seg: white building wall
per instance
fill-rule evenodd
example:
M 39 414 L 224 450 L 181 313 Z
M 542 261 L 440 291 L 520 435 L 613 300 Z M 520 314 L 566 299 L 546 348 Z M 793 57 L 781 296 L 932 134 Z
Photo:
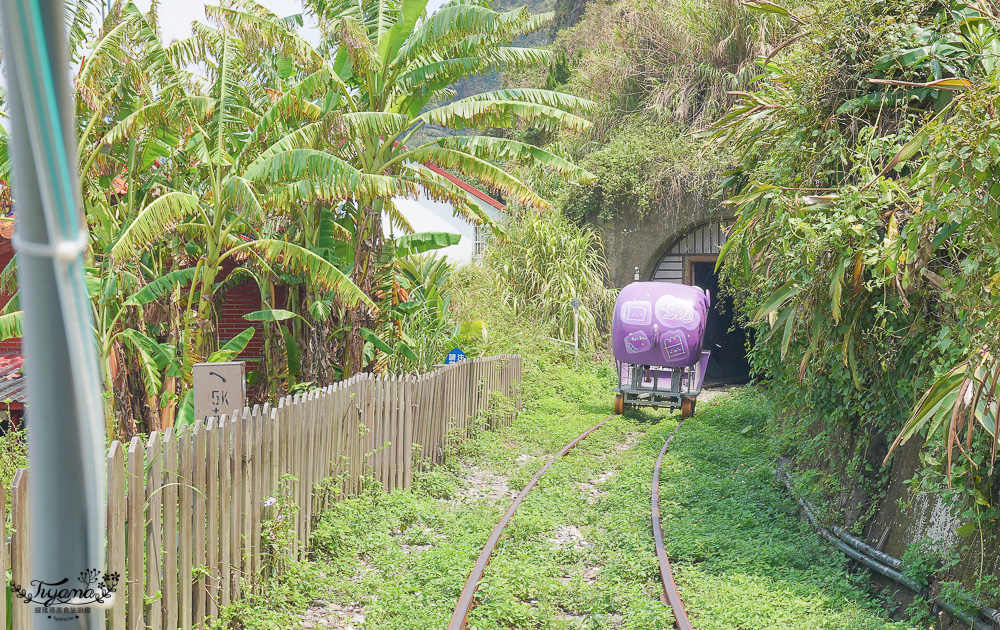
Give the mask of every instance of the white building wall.
M 407 199 L 393 199 L 397 209 L 409 222 L 415 232 L 445 232 L 459 234 L 461 239 L 458 244 L 434 251 L 439 255 L 447 256 L 451 262 L 468 262 L 474 259 L 475 235 L 475 225 L 453 215 L 453 209 L 450 204 L 433 200 L 423 195 L 417 200 Z M 494 207 L 478 199 L 471 199 L 497 222 L 503 220 L 503 214 Z M 389 221 L 383 217 L 383 231 L 388 237 L 392 232 Z

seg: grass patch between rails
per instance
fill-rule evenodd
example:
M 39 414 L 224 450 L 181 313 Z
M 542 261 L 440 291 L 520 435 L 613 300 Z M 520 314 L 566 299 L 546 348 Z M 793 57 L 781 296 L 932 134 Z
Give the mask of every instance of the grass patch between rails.
M 361 496 L 338 502 L 324 515 L 314 533 L 312 561 L 293 571 L 291 582 L 252 605 L 241 604 L 230 615 L 232 628 L 285 628 L 298 624 L 297 616 L 312 599 L 363 608 L 364 629 L 444 629 L 475 559 L 511 498 L 556 450 L 609 414 L 612 370 L 601 363 L 584 362 L 574 371 L 572 357 L 554 352 L 545 360 L 525 360 L 526 409 L 510 429 L 480 433 L 453 452 L 447 464 L 416 474 L 413 490 L 386 494 L 375 484 Z M 848 573 L 846 560 L 823 543 L 798 517 L 791 499 L 773 483 L 773 462 L 762 431 L 770 407 L 763 393 L 747 390 L 700 404 L 697 416 L 684 424 L 665 458 L 661 488 L 664 532 L 682 596 L 697 630 L 839 629 L 908 630 L 918 626 L 890 620 L 867 594 L 866 575 Z M 468 627 L 483 630 L 506 628 L 671 629 L 672 611 L 659 602 L 660 582 L 651 534 L 649 495 L 653 465 L 663 441 L 676 426 L 679 414 L 661 411 L 616 417 L 550 469 L 519 509 L 487 568 Z M 508 484 L 512 494 L 475 492 L 466 479 L 478 471 L 489 471 L 489 480 Z

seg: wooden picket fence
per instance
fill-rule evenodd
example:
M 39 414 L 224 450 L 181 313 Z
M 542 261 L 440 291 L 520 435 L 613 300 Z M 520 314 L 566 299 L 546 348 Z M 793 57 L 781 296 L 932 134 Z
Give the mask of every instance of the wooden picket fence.
M 372 477 L 387 490 L 410 487 L 414 467 L 441 460 L 450 440 L 462 440 L 483 417 L 494 427 L 510 423 L 520 406 L 521 358 L 515 354 L 460 361 L 416 377 L 375 377 L 365 373 L 319 390 L 201 422 L 186 430 L 151 434 L 145 442 L 137 436 L 126 446 L 115 440 L 107 457 L 108 504 L 107 571 L 120 573 L 115 605 L 106 613 L 109 630 L 171 630 L 195 628 L 244 595 L 244 589 L 259 591 L 267 551 L 262 559 L 262 530 L 276 509 L 292 501 L 299 509 L 286 512 L 294 521 L 294 536 L 282 556 L 300 557 L 307 548 L 313 526 L 331 500 L 357 492 Z M 16 472 L 10 491 L 10 521 L 4 513 L 4 489 L 0 486 L 0 526 L 9 523 L 13 533 L 0 552 L 0 576 L 10 569 L 13 583 L 29 585 L 28 471 Z M 15 599 L 12 604 L 13 630 L 30 630 L 34 607 Z M 6 599 L 0 595 L 0 625 L 7 618 Z M 496 395 L 510 402 L 495 407 Z

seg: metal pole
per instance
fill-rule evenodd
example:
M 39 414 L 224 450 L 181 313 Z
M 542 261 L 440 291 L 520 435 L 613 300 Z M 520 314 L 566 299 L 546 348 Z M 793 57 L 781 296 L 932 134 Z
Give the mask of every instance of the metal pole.
M 0 0 L 0 17 L 10 97 L 14 192 L 18 217 L 14 246 L 18 253 L 18 282 L 25 315 L 23 341 L 28 400 L 31 536 L 31 580 L 53 583 L 65 580 L 64 588 L 87 589 L 86 579 L 104 568 L 104 438 L 100 382 L 89 301 L 84 280 L 83 253 L 88 242 L 81 211 L 75 136 L 73 129 L 68 56 L 62 0 Z M 89 604 L 90 613 L 81 613 L 73 620 L 60 620 L 74 615 L 35 614 L 31 624 L 35 630 L 98 629 L 105 625 L 99 605 Z M 77 606 L 81 599 L 52 605 Z M 26 605 L 18 599 L 12 605 Z
M 574 314 L 574 365 L 576 368 L 578 363 L 579 345 L 578 322 L 579 314 L 579 309 L 582 304 L 581 300 L 578 298 L 574 298 L 571 300 L 571 304 Z
M 575 352 L 578 356 L 579 346 L 579 340 L 578 327 L 579 313 L 578 309 L 574 309 L 574 346 Z

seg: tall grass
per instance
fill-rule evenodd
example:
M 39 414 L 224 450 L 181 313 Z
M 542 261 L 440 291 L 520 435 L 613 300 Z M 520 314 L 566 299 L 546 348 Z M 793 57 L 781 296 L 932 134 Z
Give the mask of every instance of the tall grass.
M 733 98 L 726 92 L 746 89 L 761 69 L 754 63 L 785 40 L 795 27 L 790 19 L 749 10 L 738 0 L 621 0 L 613 3 L 592 3 L 584 20 L 578 28 L 562 37 L 557 43 L 569 58 L 580 59 L 575 69 L 578 75 L 572 82 L 577 92 L 600 103 L 592 135 L 596 138 L 608 137 L 621 116 L 642 111 L 654 112 L 668 120 L 703 128 L 725 112 Z
M 18 431 L 10 431 L 0 436 L 0 488 L 9 489 L 18 468 L 27 467 L 27 438 L 26 431 L 20 430 Z M 5 513 L 9 513 L 10 503 L 10 493 L 5 493 L 6 506 L 0 504 L 0 508 L 5 508 Z M 4 532 L 3 521 L 0 519 L 0 545 L 2 545 Z M 0 547 L 0 553 L 2 553 L 2 547 Z M 2 596 L 2 590 L 0 590 L 0 596 Z
M 494 271 L 505 289 L 501 294 L 504 300 L 517 314 L 541 319 L 551 326 L 551 332 L 562 340 L 572 341 L 574 331 L 572 300 L 577 297 L 581 303 L 579 311 L 579 330 L 581 347 L 596 348 L 603 332 L 607 330 L 615 293 L 604 286 L 607 270 L 603 246 L 597 234 L 589 227 L 577 226 L 558 213 L 539 213 L 524 211 L 514 214 L 509 223 L 506 236 L 493 242 L 484 254 L 484 263 Z

